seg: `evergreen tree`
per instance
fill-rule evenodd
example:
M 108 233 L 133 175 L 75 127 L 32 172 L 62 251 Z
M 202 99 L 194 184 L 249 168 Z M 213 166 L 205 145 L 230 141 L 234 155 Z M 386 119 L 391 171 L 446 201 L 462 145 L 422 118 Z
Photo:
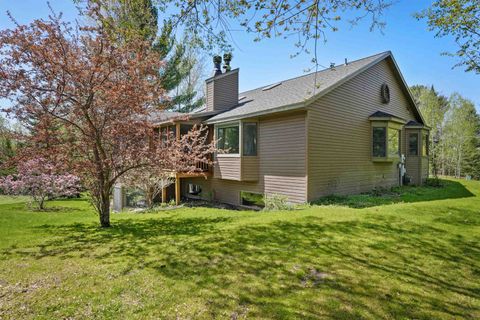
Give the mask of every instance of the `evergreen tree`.
M 464 169 L 465 175 L 470 175 L 473 179 L 480 180 L 480 116 L 473 110 L 472 118 L 475 125 L 475 135 L 471 140 L 467 149 L 465 161 L 465 167 Z
M 109 30 L 112 37 L 119 42 L 128 41 L 136 37 L 140 37 L 150 42 L 154 50 L 158 51 L 165 62 L 164 66 L 160 72 L 163 88 L 169 93 L 170 99 L 164 101 L 164 108 L 181 112 L 188 112 L 203 104 L 203 92 L 194 84 L 188 86 L 196 65 L 200 62 L 196 55 L 191 53 L 195 51 L 188 46 L 188 40 L 185 36 L 181 42 L 176 41 L 174 25 L 170 19 L 164 20 L 160 29 L 158 22 L 158 10 L 152 0 L 96 0 L 105 11 L 101 23 Z

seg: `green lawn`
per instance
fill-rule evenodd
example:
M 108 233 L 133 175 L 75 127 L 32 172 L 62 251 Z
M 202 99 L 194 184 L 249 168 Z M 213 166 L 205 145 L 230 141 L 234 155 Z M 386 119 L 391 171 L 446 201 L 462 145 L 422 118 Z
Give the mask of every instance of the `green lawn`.
M 480 319 L 480 182 L 452 181 L 443 188 L 407 188 L 386 203 L 375 200 L 363 209 L 353 208 L 349 199 L 345 206 L 315 206 L 302 210 L 279 212 L 232 211 L 204 208 L 187 208 L 149 214 L 122 213 L 113 215 L 113 227 L 107 230 L 98 228 L 97 218 L 85 200 L 68 200 L 48 203 L 49 207 L 62 207 L 57 211 L 29 212 L 22 203 L 0 200 L 0 319 L 211 319 L 275 318 L 306 319 Z

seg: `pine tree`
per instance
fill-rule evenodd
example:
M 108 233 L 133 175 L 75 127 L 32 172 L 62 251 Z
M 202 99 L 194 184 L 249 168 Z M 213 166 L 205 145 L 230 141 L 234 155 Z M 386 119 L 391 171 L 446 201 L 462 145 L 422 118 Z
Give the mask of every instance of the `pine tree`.
M 112 37 L 116 38 L 116 41 L 128 41 L 138 36 L 150 42 L 154 50 L 158 51 L 165 62 L 165 66 L 160 71 L 163 89 L 169 93 L 170 99 L 164 101 L 163 109 L 167 109 L 182 112 L 188 112 L 203 104 L 202 92 L 197 90 L 196 85 L 188 85 L 191 74 L 195 69 L 195 65 L 199 62 L 196 55 L 191 54 L 193 49 L 189 48 L 185 37 L 182 42 L 176 41 L 174 25 L 170 19 L 164 20 L 160 29 L 158 22 L 158 9 L 151 0 L 97 0 L 105 12 L 101 22 L 110 32 Z

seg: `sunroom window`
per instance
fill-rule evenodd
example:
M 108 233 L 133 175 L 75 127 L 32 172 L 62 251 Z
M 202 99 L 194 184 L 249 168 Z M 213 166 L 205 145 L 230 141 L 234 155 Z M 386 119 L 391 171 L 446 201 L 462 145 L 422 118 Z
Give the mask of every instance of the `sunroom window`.
M 239 126 L 237 123 L 236 125 L 226 126 L 217 128 L 217 149 L 221 151 L 221 153 L 232 154 L 239 154 Z

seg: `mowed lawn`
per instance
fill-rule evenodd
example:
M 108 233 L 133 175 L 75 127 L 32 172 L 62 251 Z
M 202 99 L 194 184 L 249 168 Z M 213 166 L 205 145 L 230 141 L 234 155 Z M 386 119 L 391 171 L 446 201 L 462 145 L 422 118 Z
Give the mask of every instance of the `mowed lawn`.
M 403 196 L 375 205 L 375 201 L 365 208 L 352 208 L 348 206 L 314 206 L 301 210 L 278 212 L 233 211 L 204 208 L 187 208 L 148 214 L 121 213 L 112 215 L 113 228 L 99 229 L 96 216 L 86 200 L 67 200 L 47 203 L 50 208 L 56 207 L 58 211 L 42 212 L 29 212 L 24 204 L 5 198 L 0 198 L 0 319 L 258 319 L 480 319 L 480 182 L 450 180 L 444 189 L 426 188 L 412 188 Z

